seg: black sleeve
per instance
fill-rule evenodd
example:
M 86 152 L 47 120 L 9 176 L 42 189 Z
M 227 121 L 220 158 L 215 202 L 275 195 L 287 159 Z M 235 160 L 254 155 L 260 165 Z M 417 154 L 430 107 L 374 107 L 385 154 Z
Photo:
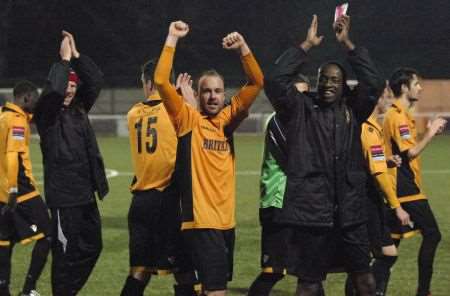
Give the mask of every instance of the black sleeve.
M 296 74 L 300 72 L 301 66 L 306 62 L 307 56 L 305 51 L 301 48 L 291 47 L 282 54 L 275 62 L 271 69 L 265 77 L 265 92 L 270 101 L 281 120 L 287 121 L 297 101 L 293 84 L 292 82 Z
M 68 82 L 69 70 L 69 62 L 65 61 L 59 61 L 61 62 L 54 63 L 51 68 L 45 85 L 41 94 L 36 104 L 34 112 L 34 119 L 38 126 L 42 126 L 43 124 L 51 122 L 56 116 L 63 105 Z
M 89 57 L 85 55 L 80 55 L 80 57 L 76 59 L 72 59 L 71 65 L 81 80 L 81 84 L 76 93 L 76 98 L 77 102 L 81 103 L 84 108 L 86 112 L 89 112 L 99 95 L 103 84 L 103 74 L 96 64 Z
M 379 98 L 383 91 L 385 83 L 377 70 L 375 65 L 371 59 L 368 50 L 363 47 L 358 47 L 349 52 L 348 60 L 355 74 L 358 81 L 358 85 L 353 91 L 349 99 L 348 103 L 355 113 L 358 121 L 362 123 L 370 116 L 377 103 Z

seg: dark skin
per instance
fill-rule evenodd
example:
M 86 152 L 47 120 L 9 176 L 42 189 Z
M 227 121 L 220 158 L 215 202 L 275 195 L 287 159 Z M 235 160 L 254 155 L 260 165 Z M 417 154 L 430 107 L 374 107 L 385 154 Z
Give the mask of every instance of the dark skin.
M 341 99 L 345 84 L 343 74 L 339 66 L 332 64 L 327 64 L 320 70 L 318 78 L 318 97 L 320 101 L 329 104 Z M 332 25 L 335 32 L 336 40 L 341 44 L 349 51 L 353 50 L 355 46 L 349 37 L 350 21 L 350 16 L 343 15 Z M 363 296 L 371 296 L 375 295 L 375 281 L 371 273 L 352 273 L 351 276 L 358 295 Z M 323 37 L 318 35 L 318 24 L 317 17 L 315 14 L 307 33 L 306 40 L 299 45 L 306 53 L 312 48 L 321 44 Z M 320 296 L 321 292 L 320 287 L 322 282 L 305 282 L 299 281 L 297 287 L 296 296 Z
M 341 70 L 337 65 L 333 64 L 329 64 L 324 66 L 319 73 L 318 84 L 318 96 L 319 100 L 330 104 L 341 98 L 343 93 L 343 74 Z
M 328 64 L 323 67 L 319 73 L 318 82 L 318 93 L 319 99 L 326 103 L 332 103 L 342 97 L 344 85 L 343 74 L 339 67 L 333 64 Z M 356 47 L 349 38 L 350 20 L 349 16 L 344 15 L 337 20 L 333 25 L 337 41 L 343 45 L 348 50 L 352 50 Z M 314 15 L 305 40 L 299 45 L 306 53 L 312 48 L 320 45 L 324 37 L 318 35 L 318 23 L 317 16 Z

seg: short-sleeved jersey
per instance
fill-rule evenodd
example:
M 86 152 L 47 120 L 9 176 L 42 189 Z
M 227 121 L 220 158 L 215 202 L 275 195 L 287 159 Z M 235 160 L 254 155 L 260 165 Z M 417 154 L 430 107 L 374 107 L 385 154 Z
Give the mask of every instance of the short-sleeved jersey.
M 402 163 L 400 167 L 396 169 L 389 169 L 389 173 L 393 175 L 396 182 L 397 195 L 400 202 L 406 202 L 423 199 L 427 199 L 422 189 L 422 184 L 420 162 L 420 157 L 418 156 L 412 159 L 408 158 L 408 150 L 416 146 L 417 133 L 414 119 L 407 109 L 402 104 L 398 99 L 386 113 L 384 121 L 384 133 L 386 145 L 386 151 L 388 155 L 397 154 L 402 158 Z
M 376 118 L 372 114 L 366 121 L 362 126 L 361 139 L 363 151 L 364 158 L 366 161 L 366 165 L 371 175 L 374 175 L 388 172 L 386 161 L 385 150 L 385 145 L 383 133 L 381 126 L 378 123 Z
M 0 202 L 7 203 L 8 199 L 8 192 L 11 187 L 8 180 L 8 173 L 9 169 L 7 159 L 7 154 L 13 152 L 18 153 L 18 163 L 19 167 L 17 179 L 18 196 L 17 200 L 19 203 L 35 197 L 39 195 L 35 180 L 32 174 L 32 168 L 29 151 L 30 137 L 30 125 L 29 127 L 30 116 L 26 113 L 17 105 L 10 103 L 6 103 L 0 114 Z
M 178 139 L 165 107 L 158 94 L 143 102 L 139 103 L 133 106 L 128 113 L 127 117 L 133 169 L 135 176 L 131 187 L 131 191 L 142 191 L 152 189 L 162 191 L 170 184 L 172 175 L 175 167 L 177 144 Z

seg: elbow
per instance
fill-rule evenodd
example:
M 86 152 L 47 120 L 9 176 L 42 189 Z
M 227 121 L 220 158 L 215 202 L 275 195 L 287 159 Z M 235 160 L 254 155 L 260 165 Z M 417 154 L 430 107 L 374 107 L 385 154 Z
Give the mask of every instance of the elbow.
M 167 81 L 168 83 L 168 79 L 165 79 L 164 76 L 159 73 L 158 68 L 155 72 L 154 79 L 154 83 L 155 85 L 158 89 L 161 88 Z
M 254 79 L 253 84 L 260 89 L 263 89 L 264 87 L 264 76 L 261 74 L 259 75 Z

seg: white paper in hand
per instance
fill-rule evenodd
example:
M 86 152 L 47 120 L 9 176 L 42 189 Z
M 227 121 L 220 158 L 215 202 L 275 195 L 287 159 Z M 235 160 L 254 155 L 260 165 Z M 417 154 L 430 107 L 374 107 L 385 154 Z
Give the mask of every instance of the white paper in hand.
M 336 22 L 340 16 L 341 17 L 342 15 L 346 15 L 348 8 L 348 3 L 344 3 L 336 7 L 335 11 L 334 22 Z

